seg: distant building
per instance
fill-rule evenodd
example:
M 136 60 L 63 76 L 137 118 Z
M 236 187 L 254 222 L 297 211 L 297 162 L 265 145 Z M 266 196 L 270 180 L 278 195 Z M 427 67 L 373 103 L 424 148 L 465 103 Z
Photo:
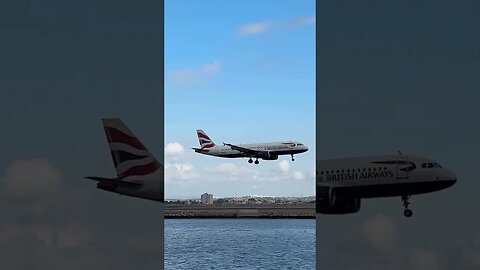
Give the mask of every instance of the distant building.
M 201 203 L 204 204 L 213 204 L 213 195 L 211 194 L 205 193 L 201 195 Z

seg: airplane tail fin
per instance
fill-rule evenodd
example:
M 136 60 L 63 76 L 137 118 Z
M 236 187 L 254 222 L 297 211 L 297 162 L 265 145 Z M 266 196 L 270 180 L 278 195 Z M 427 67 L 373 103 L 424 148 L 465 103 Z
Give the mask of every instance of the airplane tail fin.
M 211 148 L 215 147 L 215 144 L 208 136 L 203 130 L 197 130 L 197 134 L 199 141 L 201 149 L 202 150 L 207 150 Z
M 150 153 L 142 143 L 119 118 L 112 118 L 108 119 L 102 119 L 103 124 L 111 154 L 119 181 L 142 182 L 151 180 L 154 181 L 158 181 L 157 177 L 161 170 L 161 166 L 154 156 Z

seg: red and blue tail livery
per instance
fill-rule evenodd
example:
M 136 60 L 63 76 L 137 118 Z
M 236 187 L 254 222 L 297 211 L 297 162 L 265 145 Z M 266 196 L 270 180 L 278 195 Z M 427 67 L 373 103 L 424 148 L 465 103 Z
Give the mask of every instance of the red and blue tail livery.
M 164 202 L 163 175 L 163 167 L 126 125 L 118 118 L 111 118 L 109 119 L 102 119 L 103 124 L 114 166 L 116 171 L 117 177 L 112 178 L 94 177 L 85 177 L 88 179 L 97 181 L 97 188 L 125 195 Z

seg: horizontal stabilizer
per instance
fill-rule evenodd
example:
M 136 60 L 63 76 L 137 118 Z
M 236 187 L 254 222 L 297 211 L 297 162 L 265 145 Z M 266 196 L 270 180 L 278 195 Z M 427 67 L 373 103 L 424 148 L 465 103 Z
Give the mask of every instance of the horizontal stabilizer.
M 193 149 L 195 152 L 200 153 L 208 152 L 209 151 L 205 149 L 195 148 L 190 148 Z
M 120 186 L 131 187 L 138 187 L 142 185 L 141 183 L 137 183 L 128 181 L 121 181 L 117 179 L 119 178 L 107 178 L 91 176 L 92 177 L 84 177 L 87 179 L 102 182 L 113 184 Z

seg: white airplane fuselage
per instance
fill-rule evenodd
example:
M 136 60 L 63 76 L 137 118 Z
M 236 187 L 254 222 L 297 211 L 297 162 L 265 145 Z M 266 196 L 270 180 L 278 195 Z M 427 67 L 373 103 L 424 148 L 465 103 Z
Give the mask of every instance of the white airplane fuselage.
M 294 161 L 294 155 L 308 151 L 308 147 L 301 143 L 296 141 L 291 141 L 275 142 L 263 143 L 241 144 L 236 145 L 227 143 L 223 143 L 224 146 L 216 145 L 203 130 L 199 129 L 197 132 L 200 148 L 192 148 L 195 152 L 207 155 L 225 158 L 242 158 L 249 157 L 248 163 L 253 163 L 252 158 L 255 158 L 255 164 L 259 164 L 258 159 L 269 160 L 277 160 L 279 155 L 291 155 L 292 161 Z
M 438 164 L 435 160 L 413 155 L 387 155 L 356 158 L 346 158 L 318 160 L 317 179 L 317 213 L 334 214 L 353 213 L 359 211 L 361 198 L 392 197 L 397 196 L 402 197 L 407 212 L 406 216 L 412 215 L 408 207 L 408 196 L 432 192 L 447 188 L 455 184 L 457 179 L 454 173 Z
M 267 160 L 277 160 L 279 155 L 289 155 L 303 153 L 308 151 L 308 147 L 299 142 L 291 141 L 286 141 L 284 142 L 258 143 L 248 144 L 238 144 L 238 146 L 250 149 L 257 151 L 266 153 L 267 151 L 270 155 L 270 158 L 259 155 L 252 154 L 248 154 L 244 152 L 233 149 L 229 146 L 225 145 L 223 146 L 217 145 L 209 149 L 196 149 L 195 151 L 202 154 L 219 157 L 226 158 L 238 158 L 243 157 L 261 158 Z

